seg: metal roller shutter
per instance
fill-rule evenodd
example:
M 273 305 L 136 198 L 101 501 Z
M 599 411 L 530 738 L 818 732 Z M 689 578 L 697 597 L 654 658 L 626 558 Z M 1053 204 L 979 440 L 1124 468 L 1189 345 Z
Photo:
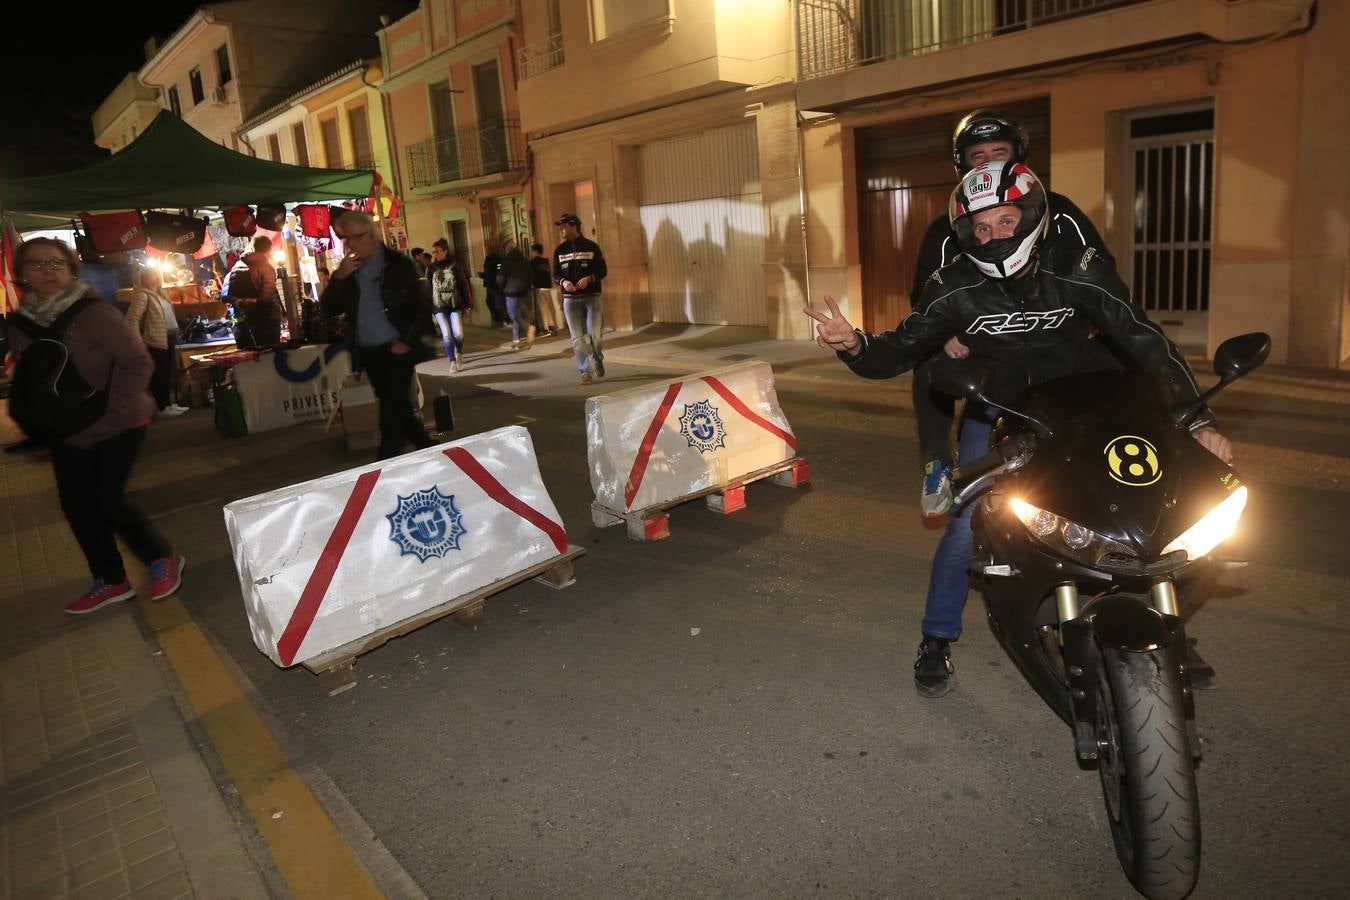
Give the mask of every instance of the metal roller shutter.
M 753 122 L 646 145 L 639 148 L 639 201 L 646 253 L 653 320 L 663 322 L 745 325 L 767 325 L 767 304 L 763 269 L 765 229 L 759 178 L 756 129 Z

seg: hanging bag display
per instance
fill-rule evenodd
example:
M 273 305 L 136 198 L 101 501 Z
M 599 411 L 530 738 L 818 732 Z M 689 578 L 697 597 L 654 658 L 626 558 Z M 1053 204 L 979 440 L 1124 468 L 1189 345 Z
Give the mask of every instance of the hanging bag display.
M 192 254 L 201 248 L 206 236 L 207 218 L 198 219 L 182 215 L 175 215 L 151 210 L 145 217 L 145 228 L 149 243 L 153 248 L 166 252 Z
M 235 206 L 226 208 L 222 212 L 227 233 L 231 236 L 238 237 L 252 237 L 258 228 L 253 208 L 249 206 Z
M 139 210 L 133 210 L 128 212 L 98 214 L 82 213 L 81 219 L 85 232 L 96 251 L 106 253 L 143 249 L 147 243 L 145 222 Z
M 296 207 L 295 211 L 299 219 L 303 235 L 316 239 L 329 237 L 331 223 L 331 207 L 321 204 L 311 204 Z
M 256 219 L 258 227 L 268 231 L 281 231 L 285 223 L 286 211 L 283 205 L 264 205 L 260 204 L 257 209 Z

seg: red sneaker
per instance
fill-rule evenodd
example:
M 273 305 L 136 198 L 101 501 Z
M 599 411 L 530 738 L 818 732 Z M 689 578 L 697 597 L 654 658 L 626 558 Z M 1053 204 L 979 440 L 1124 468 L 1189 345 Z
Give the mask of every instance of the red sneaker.
M 150 565 L 150 573 L 152 578 L 151 591 L 151 600 L 160 600 L 166 598 L 179 590 L 186 562 L 183 556 L 175 554 L 169 557 L 156 560 Z
M 103 607 L 135 597 L 135 592 L 127 580 L 115 585 L 107 585 L 99 578 L 83 596 L 63 608 L 66 613 L 72 615 L 82 615 L 92 613 Z

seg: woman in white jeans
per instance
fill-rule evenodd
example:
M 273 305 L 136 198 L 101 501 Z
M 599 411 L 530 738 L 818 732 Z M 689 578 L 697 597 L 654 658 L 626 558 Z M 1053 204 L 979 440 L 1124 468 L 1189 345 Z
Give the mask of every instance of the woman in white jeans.
M 471 306 L 471 298 L 467 296 L 467 282 L 459 278 L 454 262 L 450 257 L 448 241 L 439 239 L 433 243 L 433 262 L 427 274 L 431 284 L 435 320 L 441 333 L 444 346 L 453 372 L 462 371 L 463 343 L 462 313 Z

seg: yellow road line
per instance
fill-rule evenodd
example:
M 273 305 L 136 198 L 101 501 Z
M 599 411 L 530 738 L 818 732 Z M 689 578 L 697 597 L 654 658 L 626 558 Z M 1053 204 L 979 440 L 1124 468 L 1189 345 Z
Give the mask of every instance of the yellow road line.
M 291 893 L 297 898 L 378 898 L 383 896 L 308 786 L 291 765 L 284 752 L 226 669 L 216 651 L 176 597 L 159 602 L 141 601 L 140 606 L 195 712 L 252 817 Z

